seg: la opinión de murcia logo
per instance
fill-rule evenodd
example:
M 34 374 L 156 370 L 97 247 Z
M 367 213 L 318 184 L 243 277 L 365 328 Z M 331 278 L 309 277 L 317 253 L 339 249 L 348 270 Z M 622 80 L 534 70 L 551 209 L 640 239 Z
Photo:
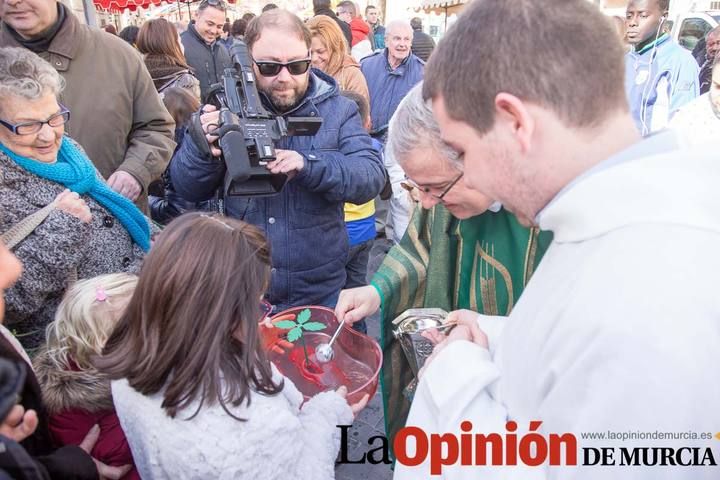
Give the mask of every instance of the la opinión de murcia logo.
M 471 421 L 463 421 L 460 425 L 461 433 L 428 434 L 418 427 L 408 426 L 401 429 L 394 439 L 393 448 L 397 462 L 409 467 L 418 466 L 429 460 L 430 475 L 441 475 L 444 466 L 523 466 L 536 467 L 543 465 L 556 466 L 627 466 L 634 467 L 657 466 L 717 466 L 711 447 L 646 447 L 642 446 L 624 447 L 582 447 L 582 462 L 578 463 L 578 440 L 574 433 L 546 434 L 538 433 L 543 421 L 530 421 L 527 433 L 517 434 L 518 424 L 514 421 L 506 422 L 506 433 L 474 433 Z M 360 458 L 348 459 L 348 432 L 352 425 L 337 425 L 341 430 L 341 446 L 339 463 L 362 464 L 391 463 L 388 440 L 385 436 L 376 436 L 368 438 L 368 450 Z M 659 438 L 712 439 L 711 433 L 695 434 L 683 436 L 663 437 Z M 604 440 L 604 436 L 596 434 L 582 434 L 583 439 Z M 609 439 L 621 438 L 610 434 Z M 715 437 L 720 441 L 720 433 Z

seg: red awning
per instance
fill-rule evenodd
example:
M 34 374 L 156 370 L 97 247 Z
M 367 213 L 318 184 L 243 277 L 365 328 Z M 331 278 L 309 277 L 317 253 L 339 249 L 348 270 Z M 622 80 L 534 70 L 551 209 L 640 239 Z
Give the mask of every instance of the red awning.
M 120 12 L 126 10 L 134 11 L 139 7 L 146 8 L 151 5 L 159 6 L 163 3 L 176 3 L 180 4 L 195 3 L 197 2 L 190 2 L 179 0 L 101 0 L 93 0 L 95 5 L 100 8 L 107 10 L 116 11 Z M 235 4 L 237 0 L 225 0 L 229 3 Z
M 163 0 L 94 0 L 94 4 L 98 7 L 108 10 L 119 11 L 129 10 L 134 11 L 139 7 L 147 8 L 148 6 L 153 5 L 160 6 Z

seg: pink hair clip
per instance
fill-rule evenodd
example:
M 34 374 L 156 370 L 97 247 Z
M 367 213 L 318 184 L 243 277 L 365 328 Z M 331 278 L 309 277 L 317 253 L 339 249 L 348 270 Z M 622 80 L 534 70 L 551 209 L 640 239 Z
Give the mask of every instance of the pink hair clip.
M 107 294 L 103 287 L 97 287 L 96 290 L 96 295 L 95 300 L 99 302 L 104 302 L 108 299 Z

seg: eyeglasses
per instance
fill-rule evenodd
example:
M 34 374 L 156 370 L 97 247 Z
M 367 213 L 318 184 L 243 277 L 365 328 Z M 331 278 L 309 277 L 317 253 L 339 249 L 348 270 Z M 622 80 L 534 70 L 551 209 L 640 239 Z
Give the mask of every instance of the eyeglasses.
M 311 58 L 306 58 L 308 59 L 296 60 L 291 62 L 285 63 L 270 61 L 254 61 L 258 68 L 260 74 L 265 77 L 273 77 L 278 75 L 284 67 L 286 68 L 291 75 L 301 75 L 307 72 L 311 64 Z
M 0 123 L 5 127 L 17 135 L 30 135 L 39 132 L 45 124 L 49 125 L 51 127 L 58 127 L 64 125 L 70 119 L 70 111 L 65 107 L 61 105 L 61 111 L 58 113 L 50 117 L 45 121 L 36 121 L 14 124 L 1 120 Z
M 413 191 L 411 190 L 416 189 L 442 202 L 444 198 L 449 192 L 460 180 L 463 176 L 465 172 L 461 172 L 458 176 L 451 181 L 443 190 L 440 195 L 436 195 L 431 192 L 431 187 L 422 187 L 412 180 L 406 176 L 406 181 L 401 183 L 401 186 L 408 191 Z
M 222 0 L 202 0 L 198 8 L 200 10 L 204 10 L 207 6 L 211 6 L 218 9 L 225 11 L 227 8 L 226 3 Z

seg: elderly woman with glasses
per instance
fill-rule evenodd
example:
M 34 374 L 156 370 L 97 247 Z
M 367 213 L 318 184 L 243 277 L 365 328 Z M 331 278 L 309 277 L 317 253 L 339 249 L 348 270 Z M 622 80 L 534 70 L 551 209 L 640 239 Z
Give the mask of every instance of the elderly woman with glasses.
M 44 338 L 44 328 L 53 318 L 55 310 L 69 283 L 76 279 L 114 272 L 136 272 L 146 251 L 150 248 L 150 225 L 146 217 L 127 199 L 109 188 L 79 145 L 64 134 L 64 126 L 72 114 L 56 100 L 64 85 L 61 77 L 51 65 L 29 50 L 18 48 L 1 48 L 0 55 L 0 228 L 3 242 L 11 248 L 24 265 L 24 272 L 19 281 L 7 293 L 6 325 L 15 331 L 26 349 L 34 350 Z
M 335 311 L 338 317 L 349 323 L 373 314 L 382 307 L 381 327 L 383 347 L 383 393 L 387 434 L 391 441 L 399 429 L 405 425 L 415 384 L 412 371 L 393 332 L 392 320 L 410 308 L 440 308 L 449 312 L 464 309 L 491 315 L 508 316 L 551 241 L 551 235 L 534 228 L 523 227 L 513 215 L 481 193 L 470 189 L 465 185 L 457 153 L 440 139 L 440 131 L 429 104 L 422 99 L 422 82 L 412 90 L 400 104 L 390 123 L 387 150 L 397 159 L 407 176 L 406 187 L 415 190 L 421 205 L 415 212 L 408 229 L 401 242 L 391 249 L 371 281 L 371 285 L 342 291 Z M 455 316 L 466 316 L 458 311 Z

